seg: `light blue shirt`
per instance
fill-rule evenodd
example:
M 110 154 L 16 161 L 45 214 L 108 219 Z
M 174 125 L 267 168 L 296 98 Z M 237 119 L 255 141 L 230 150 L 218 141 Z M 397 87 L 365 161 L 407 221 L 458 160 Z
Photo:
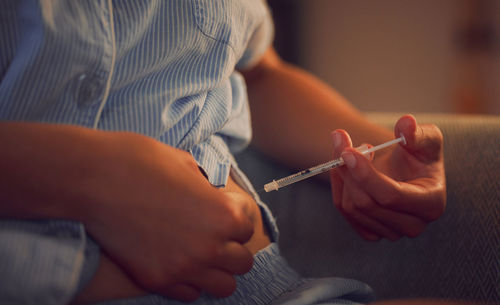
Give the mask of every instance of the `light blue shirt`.
M 235 69 L 251 66 L 271 44 L 272 26 L 267 8 L 261 0 L 244 0 L 112 1 L 0 1 L 0 119 L 73 124 L 99 129 L 137 132 L 154 138 L 172 146 L 191 152 L 201 167 L 207 172 L 210 182 L 218 187 L 225 184 L 230 166 L 228 145 L 232 151 L 243 148 L 252 136 L 244 80 Z
M 152 137 L 167 144 L 190 152 L 215 186 L 225 186 L 232 163 L 231 152 L 241 149 L 249 142 L 251 135 L 249 111 L 244 80 L 236 70 L 252 67 L 271 44 L 273 30 L 269 10 L 262 0 L 201 0 L 111 1 L 2 0 L 0 7 L 0 120 L 26 121 L 71 124 L 106 130 L 132 131 Z M 81 279 L 81 269 L 89 259 L 88 250 L 93 244 L 86 235 L 82 224 L 69 221 L 26 222 L 3 220 L 0 225 L 0 304 L 62 304 L 68 301 L 87 279 Z M 36 277 L 37 268 L 42 268 L 43 274 Z

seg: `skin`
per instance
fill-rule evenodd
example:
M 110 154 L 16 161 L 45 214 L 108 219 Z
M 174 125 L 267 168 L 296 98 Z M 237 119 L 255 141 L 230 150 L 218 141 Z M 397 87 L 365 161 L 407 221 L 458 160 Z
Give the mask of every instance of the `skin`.
M 73 300 L 72 305 L 87 304 L 107 300 L 136 297 L 148 294 L 148 292 L 141 288 L 111 259 L 104 253 L 101 258 L 99 267 L 95 276 L 87 287 Z M 261 249 L 267 246 L 270 242 L 269 238 L 260 216 L 260 212 L 258 208 L 255 212 L 259 215 L 254 226 L 254 233 L 251 238 L 244 246 L 253 254 L 257 253 Z M 227 185 L 222 191 L 230 193 L 238 193 L 244 196 L 249 196 L 242 188 L 237 185 L 230 176 Z M 231 294 L 229 290 L 227 294 Z
M 189 154 L 146 137 L 130 133 L 112 133 L 64 125 L 1 122 L 0 127 L 0 142 L 10 144 L 0 151 L 0 171 L 8 173 L 0 182 L 0 217 L 26 219 L 63 218 L 81 221 L 103 249 L 103 257 L 96 275 L 90 284 L 75 300 L 75 304 L 121 297 L 130 297 L 151 292 L 186 301 L 195 300 L 203 290 L 218 297 L 230 295 L 236 289 L 234 275 L 247 272 L 252 266 L 252 254 L 269 243 L 262 225 L 258 208 L 249 195 L 243 192 L 231 181 L 225 189 L 215 189 L 206 180 Z M 350 149 L 352 143 L 381 143 L 393 138 L 392 132 L 370 122 L 333 89 L 306 72 L 283 62 L 271 48 L 253 70 L 242 71 L 247 83 L 254 130 L 253 145 L 291 167 L 305 168 L 343 154 L 352 154 L 358 165 L 334 172 L 331 177 L 334 202 L 344 216 L 362 236 L 370 240 L 381 238 L 395 239 L 403 235 L 413 236 L 421 232 L 427 223 L 438 217 L 445 208 L 444 173 L 442 155 L 442 138 L 436 127 L 417 126 L 412 118 L 402 118 L 395 128 L 404 132 L 408 142 L 408 146 L 387 149 L 384 154 L 377 154 L 371 163 Z M 333 149 L 332 130 L 342 136 Z M 381 186 L 391 195 L 386 197 L 373 192 Z
M 442 146 L 442 136 L 438 128 L 432 125 L 417 125 L 414 117 L 408 115 L 400 118 L 395 127 L 395 135 L 404 134 L 407 143 L 382 153 L 378 158 L 371 162 L 353 148 L 349 135 L 343 130 L 337 130 L 333 132 L 334 150 L 333 156 L 338 157 L 342 156 L 346 163 L 346 167 L 338 168 L 331 172 L 331 184 L 334 204 L 351 225 L 363 238 L 374 241 L 384 238 L 394 241 L 404 236 L 415 237 L 424 231 L 427 224 L 437 219 L 444 212 L 445 204 L 444 191 L 445 187 Z
M 247 80 L 254 131 L 254 144 L 261 150 L 290 166 L 302 169 L 342 156 L 357 161 L 355 166 L 344 166 L 323 177 L 331 181 L 333 203 L 358 233 L 367 240 L 377 240 L 384 238 L 395 240 L 403 236 L 415 237 L 423 231 L 428 223 L 438 218 L 445 211 L 446 197 L 442 134 L 435 125 L 418 125 L 414 117 L 405 115 L 396 123 L 394 132 L 373 124 L 368 120 L 333 89 L 308 73 L 282 61 L 273 50 L 269 50 L 255 70 L 243 72 Z M 353 144 L 379 144 L 400 136 L 401 131 L 405 136 L 408 144 L 394 146 L 377 152 L 371 162 L 352 148 Z
M 0 140 L 6 144 L 1 151 L 0 172 L 11 174 L 0 177 L 0 217 L 24 219 L 61 218 L 82 221 L 88 232 L 101 246 L 104 253 L 138 286 L 144 290 L 188 301 L 197 298 L 203 289 L 216 296 L 226 296 L 236 289 L 234 275 L 244 273 L 251 269 L 253 261 L 252 252 L 243 245 L 250 241 L 261 221 L 259 210 L 249 195 L 235 190 L 220 190 L 212 187 L 203 175 L 189 153 L 170 147 L 150 138 L 131 133 L 112 133 L 65 125 L 0 122 Z

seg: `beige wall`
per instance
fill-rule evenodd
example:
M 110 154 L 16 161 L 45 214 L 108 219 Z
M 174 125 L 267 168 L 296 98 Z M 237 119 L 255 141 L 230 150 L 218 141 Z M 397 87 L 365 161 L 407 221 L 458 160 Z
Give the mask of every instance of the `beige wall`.
M 301 23 L 299 36 L 300 46 L 300 60 L 302 65 L 335 87 L 360 109 L 370 111 L 424 112 L 456 112 L 456 89 L 464 79 L 459 76 L 464 73 L 462 60 L 455 41 L 460 17 L 464 12 L 459 0 L 379 0 L 375 1 L 361 0 L 300 0 Z M 495 54 L 481 61 L 480 68 L 485 98 L 483 100 L 486 112 L 500 114 L 500 55 L 498 46 Z M 495 6 L 497 38 L 500 31 L 500 1 L 492 0 Z

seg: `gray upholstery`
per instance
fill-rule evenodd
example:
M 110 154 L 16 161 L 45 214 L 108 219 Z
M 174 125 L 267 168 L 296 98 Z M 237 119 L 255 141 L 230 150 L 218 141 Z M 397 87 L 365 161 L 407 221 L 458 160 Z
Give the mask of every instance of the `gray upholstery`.
M 418 122 L 433 122 L 442 129 L 445 140 L 444 148 L 447 184 L 447 208 L 445 214 L 437 221 L 432 223 L 422 235 L 414 239 L 406 238 L 396 242 L 367 242 L 358 237 L 332 205 L 329 186 L 311 179 L 283 189 L 277 192 L 265 193 L 261 196 L 275 214 L 281 231 L 280 245 L 286 258 L 303 276 L 336 276 L 360 279 L 371 285 L 381 299 L 424 297 L 433 297 L 451 299 L 474 300 L 489 302 L 500 301 L 500 116 L 462 116 L 438 114 L 416 114 Z M 247 174 L 257 189 L 272 179 L 289 174 L 293 172 L 251 149 L 237 156 L 241 167 Z M 376 114 L 368 114 L 372 120 L 391 127 L 398 118 L 397 114 Z

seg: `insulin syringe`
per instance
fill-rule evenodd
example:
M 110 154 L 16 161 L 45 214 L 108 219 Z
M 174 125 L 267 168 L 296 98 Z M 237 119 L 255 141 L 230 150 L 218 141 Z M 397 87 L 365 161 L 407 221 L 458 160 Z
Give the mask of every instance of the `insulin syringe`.
M 341 156 L 339 158 L 329 161 L 307 169 L 301 171 L 295 174 L 282 178 L 278 180 L 274 180 L 264 185 L 264 190 L 267 192 L 274 191 L 286 186 L 311 177 L 330 170 L 337 167 L 344 165 L 344 161 Z M 364 155 L 367 155 L 378 150 L 382 149 L 397 143 L 402 142 L 406 145 L 406 141 L 403 135 L 398 138 L 370 148 L 366 145 L 361 145 L 355 149 Z

